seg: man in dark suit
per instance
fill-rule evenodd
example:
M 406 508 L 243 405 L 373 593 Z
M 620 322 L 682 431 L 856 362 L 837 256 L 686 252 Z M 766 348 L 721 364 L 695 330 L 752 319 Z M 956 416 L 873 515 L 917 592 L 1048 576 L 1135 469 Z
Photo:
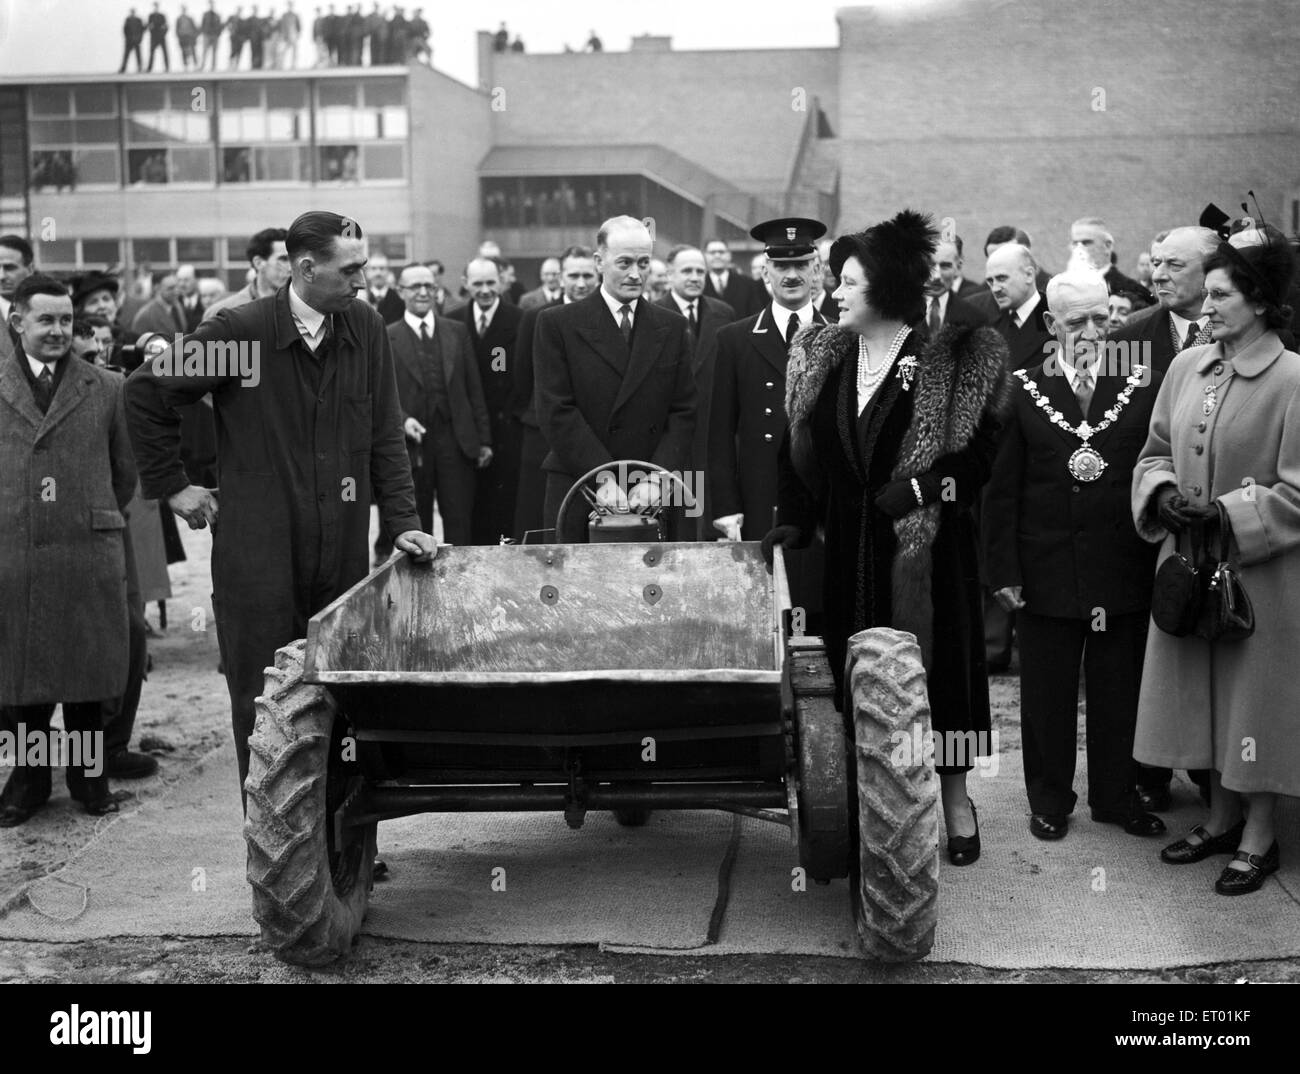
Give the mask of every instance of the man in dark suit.
M 731 251 L 723 240 L 714 238 L 705 243 L 704 252 L 709 273 L 705 283 L 704 295 L 725 302 L 735 310 L 735 319 L 740 320 L 755 314 L 768 303 L 769 297 L 761 284 L 733 270 Z
M 670 250 L 667 259 L 669 291 L 655 304 L 684 316 L 691 331 L 692 363 L 698 399 L 696 424 L 692 444 L 690 468 L 697 475 L 707 475 L 708 421 L 716 363 L 718 331 L 734 321 L 734 311 L 725 303 L 702 294 L 707 273 L 704 256 L 697 247 L 680 245 Z M 713 526 L 707 478 L 693 484 L 699 508 L 695 537 L 700 540 L 715 540 L 718 535 Z
M 1054 338 L 1045 322 L 1046 302 L 1043 293 L 1036 286 L 1037 268 L 1030 250 L 1016 242 L 1000 245 L 989 257 L 986 266 L 986 281 L 999 310 L 999 316 L 993 325 L 1006 339 L 1009 346 L 1011 369 L 1021 369 L 1040 364 L 1044 359 L 1045 349 Z
M 448 544 L 474 544 L 471 532 L 476 493 L 476 469 L 480 471 L 493 461 L 492 436 L 478 367 L 473 355 L 470 333 L 462 323 L 433 314 L 436 280 L 431 269 L 413 264 L 402 271 L 398 285 L 406 305 L 402 318 L 386 327 L 393 352 L 398 391 L 414 476 L 417 508 L 423 528 L 431 532 L 435 494 Z
M 184 333 L 187 329 L 185 315 L 179 304 L 179 284 L 175 274 L 168 274 L 159 281 L 155 295 L 134 315 L 130 329 L 137 335 L 148 332 L 158 333 L 170 339 L 175 333 Z
M 474 500 L 470 544 L 496 544 L 513 533 L 520 455 L 520 429 L 510 413 L 513 367 L 517 357 L 517 337 L 523 314 L 518 307 L 504 302 L 499 293 L 501 281 L 494 259 L 477 258 L 468 263 L 465 275 L 471 301 L 452 313 L 468 330 L 490 422 L 490 442 L 493 452 L 490 463 L 479 470 Z
M 190 484 L 181 457 L 180 418 L 175 409 L 211 393 L 218 437 L 220 521 L 213 534 L 212 577 L 218 639 L 229 690 L 241 790 L 249 769 L 248 739 L 255 720 L 254 702 L 277 649 L 305 635 L 308 619 L 368 573 L 371 488 L 379 505 L 381 523 L 399 550 L 423 563 L 437 554 L 434 539 L 419 526 L 388 335 L 377 313 L 355 295 L 364 286 L 365 238 L 358 223 L 331 212 L 309 211 L 292 222 L 285 239 L 293 276 L 278 292 L 206 320 L 185 342 L 186 360 L 194 349 L 205 362 L 200 376 L 169 349 L 137 369 L 127 381 L 128 420 L 145 497 L 162 499 L 194 529 L 216 521 L 219 507 L 211 491 Z
M 118 73 L 124 73 L 129 59 L 133 54 L 137 65 L 137 72 L 143 71 L 143 64 L 141 50 L 141 44 L 144 36 L 145 24 L 138 16 L 136 10 L 132 8 L 123 24 L 124 50 L 122 62 Z
M 550 450 L 542 467 L 547 472 L 545 518 L 554 526 L 563 497 L 578 477 L 615 459 L 639 459 L 671 471 L 681 471 L 688 458 L 697 413 L 687 322 L 683 318 L 641 300 L 654 243 L 645 225 L 630 216 L 607 219 L 597 234 L 596 265 L 602 281 L 598 291 L 583 301 L 551 309 L 538 319 L 534 350 L 538 418 Z M 606 473 L 597 480 L 596 501 L 605 508 L 654 508 L 665 503 L 659 476 L 652 473 L 630 490 L 621 488 L 617 475 Z M 580 540 L 582 529 L 579 512 L 573 511 L 557 530 L 557 540 Z
M 940 241 L 931 260 L 931 272 L 925 288 L 926 312 L 920 328 L 929 339 L 937 338 L 940 330 L 948 324 L 977 327 L 986 326 L 990 322 L 982 312 L 956 295 L 953 289 L 955 280 L 960 274 L 960 256 L 955 242 Z
M 198 291 L 198 280 L 194 267 L 188 264 L 182 264 L 176 271 L 178 290 L 177 302 L 185 319 L 185 332 L 193 331 L 201 321 L 205 311 L 200 301 Z
M 68 756 L 66 779 L 69 791 L 88 813 L 99 815 L 118 811 L 103 767 L 102 706 L 126 688 L 128 660 L 128 615 L 123 513 L 136 487 L 136 469 L 127 435 L 121 376 L 72 356 L 73 303 L 64 285 L 50 277 L 33 273 L 15 287 L 7 327 L 16 350 L 0 362 L 0 545 L 5 549 L 0 575 L 0 729 L 12 743 L 42 743 L 42 761 L 15 765 L 0 796 L 0 828 L 22 824 L 49 800 L 54 766 L 50 722 L 56 704 L 61 704 L 64 729 L 77 737 L 77 754 Z
M 760 540 L 773 526 L 778 497 L 778 452 L 789 422 L 784 408 L 788 350 L 796 332 L 809 325 L 828 323 L 811 299 L 813 281 L 824 271 L 814 244 L 827 230 L 819 221 L 797 218 L 772 220 L 756 226 L 750 234 L 766 246 L 766 272 L 773 289 L 772 303 L 753 315 L 719 331 L 717 363 L 708 418 L 708 484 L 711 500 L 709 517 L 717 531 L 730 540 Z M 792 604 L 814 617 L 821 611 L 822 546 L 818 542 L 809 549 L 786 553 Z
M 524 311 L 535 308 L 560 304 L 563 300 L 564 293 L 560 282 L 561 268 L 559 258 L 545 258 L 540 267 L 541 286 L 533 290 L 523 293 L 519 301 L 519 308 Z
M 1080 662 L 1085 667 L 1089 803 L 1093 820 L 1120 825 L 1131 835 L 1154 836 L 1166 830 L 1161 820 L 1143 809 L 1137 794 L 1133 742 L 1157 548 L 1138 537 L 1130 521 L 1130 485 L 1159 388 L 1160 374 L 1145 370 L 1115 370 L 1107 360 L 1108 302 L 1104 277 L 1093 269 L 1074 268 L 1050 281 L 1047 320 L 1056 347 L 1044 364 L 1018 374 L 1007 428 L 984 499 L 982 520 L 987 572 L 999 603 L 1019 614 L 1021 655 L 1021 725 L 1031 833 L 1042 840 L 1064 838 L 1076 797 L 1071 787 L 1076 763 L 1077 707 Z M 1058 415 L 1071 427 L 1067 431 L 1053 421 Z
M 542 468 L 549 450 L 539 424 L 535 396 L 534 344 L 537 320 L 553 306 L 535 306 L 524 313 L 518 329 L 512 378 L 511 415 L 519 423 L 521 442 L 519 475 L 515 509 L 514 536 L 517 542 L 524 543 L 531 534 L 544 529 L 545 474 Z M 567 305 L 582 301 L 596 289 L 599 283 L 593 251 L 586 247 L 574 245 L 565 250 L 559 259 L 563 296 L 560 304 Z
M 156 51 L 161 49 L 163 62 L 165 71 L 169 71 L 169 53 L 166 38 L 168 23 L 166 17 L 161 13 L 159 4 L 155 2 L 153 10 L 147 21 L 147 28 L 150 40 L 150 51 L 147 72 L 152 72 Z
M 1032 242 L 1030 236 L 1023 229 L 1010 225 L 1000 225 L 991 230 L 985 241 L 984 250 L 986 261 L 998 247 L 1011 243 L 1016 243 L 1032 251 Z M 1037 290 L 1044 291 L 1051 275 L 1036 264 L 1035 275 L 1035 282 Z
M 1216 251 L 1220 239 L 1215 232 L 1206 227 L 1178 227 L 1157 236 L 1152 245 L 1152 283 L 1159 305 L 1134 312 L 1110 338 L 1117 352 L 1128 352 L 1131 361 L 1147 364 L 1164 374 L 1176 354 L 1187 347 L 1211 342 L 1207 315 L 1202 314 L 1204 275 L 1203 260 Z
M 963 272 L 964 262 L 964 244 L 960 235 L 954 235 L 955 258 L 953 257 L 953 269 L 949 283 L 950 290 L 957 297 L 969 302 L 974 296 L 987 293 L 987 287 L 983 284 L 964 276 Z
M 381 252 L 374 252 L 366 266 L 367 287 L 363 296 L 379 313 L 385 325 L 400 321 L 405 308 L 401 295 L 389 285 L 391 272 L 387 256 Z
M 1126 292 L 1149 296 L 1150 292 L 1140 283 L 1122 273 L 1114 262 L 1114 240 L 1104 220 L 1098 217 L 1083 217 L 1071 224 L 1070 249 L 1072 257 L 1082 253 L 1093 267 L 1104 274 L 1109 293 Z

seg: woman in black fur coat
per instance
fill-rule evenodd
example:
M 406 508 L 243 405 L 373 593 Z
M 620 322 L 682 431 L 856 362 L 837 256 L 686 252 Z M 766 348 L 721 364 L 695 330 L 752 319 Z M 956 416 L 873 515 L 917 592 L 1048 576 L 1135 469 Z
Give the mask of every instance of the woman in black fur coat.
M 837 239 L 830 252 L 831 268 L 842 281 L 832 296 L 841 307 L 838 325 L 805 327 L 793 341 L 787 375 L 789 432 L 781 454 L 780 522 L 763 544 L 803 547 L 820 524 L 826 539 L 825 601 L 826 645 L 841 698 L 849 637 L 860 630 L 887 625 L 916 635 L 926 670 L 950 861 L 964 866 L 979 857 L 978 823 L 965 786 L 974 757 L 952 748 L 955 733 L 975 732 L 979 756 L 988 753 L 990 722 L 975 525 L 970 511 L 989 476 L 1009 395 L 1006 344 L 994 329 L 949 326 L 928 344 L 914 328 L 924 316 L 924 291 L 938 236 L 928 218 L 906 209 L 891 220 Z

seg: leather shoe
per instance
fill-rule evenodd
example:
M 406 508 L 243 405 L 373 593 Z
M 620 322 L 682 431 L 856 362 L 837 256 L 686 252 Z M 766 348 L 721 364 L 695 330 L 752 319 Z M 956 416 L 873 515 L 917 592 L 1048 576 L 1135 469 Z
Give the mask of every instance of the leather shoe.
M 1142 809 L 1149 812 L 1156 813 L 1167 811 L 1171 806 L 1171 793 L 1168 785 L 1149 788 L 1137 788 L 1137 797 Z
M 1214 885 L 1216 892 L 1222 895 L 1240 895 L 1254 892 L 1260 888 L 1265 878 L 1280 868 L 1280 856 L 1278 844 L 1275 840 L 1266 853 L 1261 855 L 1238 851 L 1233 860 L 1246 862 L 1251 868 L 1244 871 L 1226 867 Z
M 1064 838 L 1068 831 L 1069 819 L 1067 815 L 1045 814 L 1033 813 L 1030 818 L 1029 827 L 1032 834 L 1037 838 L 1044 840 L 1058 840 Z
M 1160 855 L 1162 861 L 1171 864 L 1186 864 L 1198 862 L 1211 855 L 1235 853 L 1244 829 L 1244 820 L 1242 820 L 1220 835 L 1212 835 L 1201 825 L 1194 826 L 1189 834 L 1196 836 L 1200 841 L 1194 844 L 1185 837 L 1163 848 Z
M 105 767 L 106 774 L 115 779 L 134 779 L 145 778 L 157 772 L 159 766 L 157 759 L 147 754 L 126 750 L 122 750 L 108 755 Z
M 1164 833 L 1166 828 L 1162 820 L 1153 814 L 1139 809 L 1129 813 L 1112 814 L 1094 810 L 1090 812 L 1094 822 L 1121 825 L 1127 834 L 1142 837 L 1149 837 Z
M 37 812 L 37 808 L 28 808 L 12 805 L 0 807 L 0 828 L 16 827 L 24 823 Z
M 84 812 L 93 816 L 102 816 L 119 812 L 119 807 L 111 792 L 104 795 L 81 800 Z
M 976 827 L 975 833 L 970 837 L 958 836 L 949 836 L 947 843 L 947 855 L 950 863 L 956 866 L 965 866 L 973 863 L 979 858 L 981 849 L 978 816 L 974 803 L 970 801 L 970 806 Z

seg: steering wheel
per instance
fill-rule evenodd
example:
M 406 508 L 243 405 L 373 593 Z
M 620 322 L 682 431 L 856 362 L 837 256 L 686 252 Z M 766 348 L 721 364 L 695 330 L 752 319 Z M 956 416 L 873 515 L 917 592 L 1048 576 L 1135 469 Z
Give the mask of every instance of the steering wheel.
M 561 540 L 564 529 L 564 522 L 571 507 L 576 502 L 574 494 L 580 494 L 592 510 L 602 516 L 630 513 L 637 513 L 648 518 L 659 519 L 666 505 L 664 499 L 672 500 L 672 496 L 665 496 L 662 484 L 659 505 L 637 509 L 630 508 L 622 510 L 608 507 L 598 502 L 596 493 L 587 483 L 606 471 L 614 475 L 625 495 L 628 491 L 629 478 L 638 473 L 643 476 L 655 473 L 668 477 L 672 483 L 679 487 L 684 497 L 682 503 L 694 502 L 695 493 L 682 481 L 680 476 L 658 465 L 634 459 L 619 459 L 596 467 L 579 477 L 566 493 L 557 512 L 555 528 L 557 542 Z M 629 472 L 629 467 L 636 467 L 635 471 Z

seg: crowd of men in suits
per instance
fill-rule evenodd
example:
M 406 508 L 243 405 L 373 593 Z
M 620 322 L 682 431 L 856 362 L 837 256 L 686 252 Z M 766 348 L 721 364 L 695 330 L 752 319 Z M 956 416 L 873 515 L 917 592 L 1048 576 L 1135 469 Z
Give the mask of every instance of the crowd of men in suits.
M 215 0 L 210 0 L 208 8 L 195 18 L 184 4 L 172 25 L 157 2 L 145 20 L 132 8 L 123 23 L 124 51 L 119 73 L 125 73 L 130 59 L 134 58 L 137 71 L 152 72 L 160 54 L 162 71 L 170 71 L 169 30 L 174 33 L 183 70 L 217 70 L 220 63 L 232 71 L 244 68 L 247 54 L 247 69 L 294 69 L 300 66 L 300 41 L 306 29 L 291 0 L 287 0 L 283 12 L 272 8 L 261 14 L 254 4 L 245 15 L 242 5 L 227 17 L 216 11 Z M 316 8 L 310 29 L 315 50 L 314 67 L 431 63 L 430 26 L 417 6 L 408 18 L 401 6 L 392 7 L 386 15 L 377 2 L 367 14 L 358 3 L 338 13 L 334 4 Z M 148 65 L 143 64 L 141 48 L 147 35 L 149 43 Z M 225 57 L 219 57 L 223 36 L 227 44 Z
M 736 270 L 726 241 L 675 246 L 659 262 L 646 226 L 630 216 L 606 220 L 591 246 L 574 245 L 541 262 L 539 286 L 526 291 L 497 244 L 486 240 L 464 267 L 456 296 L 444 283 L 441 261 L 413 261 L 399 268 L 318 212 L 288 228 L 267 227 L 250 238 L 248 284 L 231 295 L 184 264 L 159 276 L 152 294 L 124 296 L 112 275 L 90 272 L 67 286 L 37 273 L 27 241 L 0 235 L 0 406 L 11 410 L 0 455 L 3 473 L 25 473 L 58 422 L 67 422 L 62 467 L 90 466 L 95 480 L 69 483 L 105 532 L 117 532 L 137 478 L 125 431 L 121 378 L 81 370 L 113 365 L 112 344 L 145 349 L 146 337 L 257 331 L 283 348 L 300 333 L 309 351 L 361 348 L 374 373 L 391 358 L 396 396 L 383 402 L 396 424 L 382 442 L 388 477 L 373 490 L 385 523 L 378 553 L 428 554 L 436 507 L 448 543 L 485 544 L 574 537 L 574 520 L 556 518 L 559 500 L 579 476 L 616 458 L 644 459 L 673 473 L 700 472 L 702 501 L 678 539 L 754 541 L 773 527 L 777 508 L 777 456 L 786 432 L 785 375 L 790 343 L 802 328 L 838 321 L 837 281 L 829 274 L 821 223 L 800 219 L 765 221 L 750 232 L 764 247 L 761 279 Z M 930 335 L 990 325 L 1005 339 L 1011 371 L 1026 371 L 985 506 L 986 657 L 990 672 L 1008 668 L 1016 613 L 1034 622 L 1022 666 L 1026 704 L 1026 772 L 1035 813 L 1056 818 L 1072 808 L 1073 710 L 1080 651 L 1095 669 L 1097 764 L 1093 814 L 1147 836 L 1157 829 L 1123 797 L 1139 779 L 1142 804 L 1158 808 L 1170 774 L 1129 772 L 1139 639 L 1149 598 L 1150 549 L 1113 520 L 1127 510 L 1127 485 L 1161 376 L 1178 351 L 1209 339 L 1202 308 L 1203 262 L 1220 240 L 1213 230 L 1188 224 L 1158 233 L 1149 252 L 1153 306 L 1116 318 L 1115 295 L 1150 302 L 1152 293 L 1113 266 L 1113 240 L 1102 220 L 1087 216 L 1072 224 L 1068 247 L 1093 276 L 1045 282 L 1026 233 L 1010 226 L 989 233 L 983 284 L 964 277 L 962 239 L 948 233 L 935 249 L 920 332 Z M 132 429 L 147 493 L 169 498 L 191 526 L 216 516 L 177 408 L 202 409 L 206 388 L 141 374 Z M 4 719 L 48 723 L 51 700 L 104 706 L 130 688 L 128 661 L 61 694 L 35 652 L 0 652 L 0 668 L 41 667 L 28 682 L 0 682 Z M 238 728 L 248 721 L 271 637 L 250 604 L 248 623 L 224 641 Z M 1079 476 L 1065 458 L 1079 445 L 1047 424 L 1030 385 L 1072 425 L 1122 405 L 1123 415 L 1093 444 L 1107 456 L 1104 481 Z M 1132 341 L 1150 375 L 1133 387 L 1127 369 L 1076 366 L 1062 347 L 1081 333 L 1089 342 Z M 41 564 L 14 561 L 0 575 L 0 607 L 13 618 L 0 640 L 29 637 L 27 605 L 12 598 Z M 665 499 L 661 480 L 651 473 L 632 489 L 600 478 L 593 499 L 607 508 L 654 509 Z M 0 540 L 26 548 L 32 522 L 16 490 L 0 507 Z M 19 788 L 0 800 L 0 824 L 20 823 L 49 796 L 49 786 Z M 820 571 L 815 552 L 791 571 L 797 600 L 815 616 Z M 334 438 L 317 460 L 359 451 L 347 422 L 303 435 Z M 275 630 L 293 630 L 311 609 L 293 604 L 303 587 L 282 571 L 286 604 Z M 128 611 L 105 596 L 98 631 L 127 639 Z M 363 568 L 347 554 L 309 603 L 313 608 Z M 78 782 L 72 791 L 95 813 L 110 810 L 105 784 Z M 109 576 L 131 555 L 106 537 L 94 549 Z M 1099 638 L 1084 628 L 1098 606 L 1110 608 L 1114 627 Z M 266 472 L 298 472 L 287 460 L 303 446 L 286 440 Z M 275 566 L 260 561 L 225 566 L 229 578 Z M 378 316 L 356 314 L 355 292 Z M 1048 826 L 1035 835 L 1059 839 L 1065 828 Z M 339 400 L 371 396 L 359 383 Z M 258 524 L 253 510 L 228 524 Z M 88 710 L 74 715 L 88 726 L 100 718 Z M 1028 528 L 1039 545 L 1017 546 Z M 349 514 L 348 531 L 366 529 Z

